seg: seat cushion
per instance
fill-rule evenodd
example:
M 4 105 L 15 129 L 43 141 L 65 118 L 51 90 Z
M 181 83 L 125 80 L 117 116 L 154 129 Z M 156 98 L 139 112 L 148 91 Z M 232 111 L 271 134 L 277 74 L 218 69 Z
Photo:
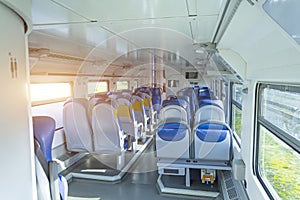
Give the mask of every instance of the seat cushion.
M 183 139 L 186 135 L 187 131 L 187 127 L 184 125 L 180 123 L 177 123 L 173 122 L 171 123 L 167 123 L 163 124 L 158 127 L 158 136 L 162 139 L 166 141 L 179 141 Z
M 196 134 L 199 139 L 206 142 L 220 142 L 224 141 L 229 133 L 229 132 L 228 128 L 224 125 L 220 124 L 201 124 L 197 127 L 196 132 Z

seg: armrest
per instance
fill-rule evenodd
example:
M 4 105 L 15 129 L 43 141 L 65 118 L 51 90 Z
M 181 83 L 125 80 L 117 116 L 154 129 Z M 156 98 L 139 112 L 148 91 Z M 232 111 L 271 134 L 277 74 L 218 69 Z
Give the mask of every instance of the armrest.
M 61 161 L 57 160 L 53 160 L 48 163 L 49 167 L 49 173 L 50 187 L 52 200 L 67 200 L 68 190 L 68 185 L 67 181 L 65 177 L 59 174 L 59 171 L 62 166 L 64 166 Z
M 55 161 L 51 161 L 48 163 L 49 167 L 49 178 L 50 186 L 51 198 L 54 200 L 60 200 L 59 185 L 58 172 L 58 168 L 59 164 Z

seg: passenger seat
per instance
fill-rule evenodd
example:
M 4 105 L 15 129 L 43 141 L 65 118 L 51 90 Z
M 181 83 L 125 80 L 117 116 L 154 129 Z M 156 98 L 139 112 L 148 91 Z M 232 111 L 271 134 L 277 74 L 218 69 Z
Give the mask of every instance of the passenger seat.
M 93 152 L 94 148 L 93 147 L 93 133 L 91 127 L 91 116 L 89 112 L 89 104 L 87 99 L 77 98 L 71 98 L 65 102 L 63 109 L 63 123 L 67 146 L 68 151 L 81 152 Z

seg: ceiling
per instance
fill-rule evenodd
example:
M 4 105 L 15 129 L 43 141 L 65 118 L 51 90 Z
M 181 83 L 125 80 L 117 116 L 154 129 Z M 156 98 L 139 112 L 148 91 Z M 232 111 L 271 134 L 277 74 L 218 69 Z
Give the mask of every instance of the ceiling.
M 127 74 L 133 74 L 137 72 L 129 67 L 144 66 L 152 62 L 155 56 L 155 62 L 168 65 L 180 69 L 188 65 L 197 67 L 209 66 L 209 62 L 205 60 L 208 54 L 204 51 L 196 54 L 195 50 L 200 48 L 198 44 L 210 42 L 214 34 L 224 6 L 225 0 L 143 0 L 105 0 L 101 1 L 95 0 L 32 0 L 32 8 L 33 30 L 29 36 L 31 74 L 54 73 L 85 73 L 89 74 L 98 73 L 124 73 L 124 70 L 129 70 Z

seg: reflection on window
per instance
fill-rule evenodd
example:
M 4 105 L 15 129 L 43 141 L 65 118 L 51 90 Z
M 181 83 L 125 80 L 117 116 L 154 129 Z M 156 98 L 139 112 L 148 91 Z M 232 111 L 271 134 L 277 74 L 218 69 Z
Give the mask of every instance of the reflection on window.
M 88 82 L 88 94 L 99 93 L 103 93 L 101 92 L 105 93 L 108 92 L 108 81 L 99 81 L 97 82 Z
M 179 80 L 168 80 L 168 87 L 179 87 Z
M 241 105 L 242 103 L 242 85 L 240 84 L 233 84 L 233 94 L 232 96 L 233 100 L 237 102 L 237 103 Z
M 71 96 L 71 87 L 70 83 L 42 83 L 40 84 L 31 84 L 30 86 L 31 96 L 31 100 L 33 103 L 34 104 L 38 102 L 39 103 L 46 103 L 58 101 L 62 101 Z
M 300 199 L 300 160 L 300 155 L 282 141 L 276 137 L 264 127 L 260 126 L 259 129 L 259 138 L 258 169 L 261 177 L 268 188 L 272 188 L 282 199 Z
M 133 85 L 132 86 L 134 89 L 138 87 L 138 81 L 136 79 L 134 82 L 133 80 Z
M 128 81 L 117 81 L 116 86 L 117 90 L 124 90 L 129 89 Z
M 233 103 L 232 108 L 232 130 L 237 134 L 240 139 L 241 137 L 241 129 L 242 113 L 241 109 L 240 109 L 235 105 Z
M 238 138 L 238 142 L 240 141 L 242 132 L 241 130 L 242 118 L 242 84 L 235 83 L 231 85 L 232 100 L 231 109 L 231 126 L 236 138 Z
M 268 0 L 264 3 L 263 7 L 266 12 L 287 32 L 299 45 L 300 43 L 300 28 L 299 24 L 300 14 L 299 9 L 300 5 L 300 1 L 298 0 Z
M 261 94 L 262 94 L 261 106 L 262 106 L 260 114 L 265 119 L 292 136 L 300 140 L 300 93 L 289 91 L 284 91 L 277 89 L 268 88 L 264 88 Z

